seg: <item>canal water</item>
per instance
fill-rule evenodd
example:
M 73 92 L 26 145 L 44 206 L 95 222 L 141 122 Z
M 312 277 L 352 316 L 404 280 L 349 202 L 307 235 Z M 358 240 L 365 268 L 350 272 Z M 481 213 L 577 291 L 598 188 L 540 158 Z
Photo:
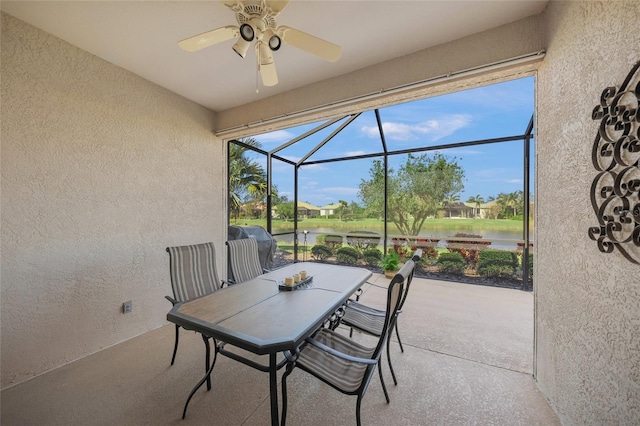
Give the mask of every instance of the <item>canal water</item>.
M 501 250 L 516 250 L 518 242 L 522 242 L 522 232 L 493 231 L 495 230 L 487 231 L 478 230 L 470 231 L 461 231 L 425 230 L 420 233 L 418 238 L 427 238 L 440 239 L 438 247 L 445 247 L 447 238 L 453 238 L 455 233 L 459 232 L 463 232 L 467 234 L 481 235 L 483 240 L 487 240 L 492 242 L 489 248 Z M 363 229 L 354 230 L 350 232 L 346 231 L 329 228 L 299 228 L 299 244 L 304 244 L 305 240 L 304 230 L 308 231 L 306 238 L 306 242 L 309 247 L 315 245 L 317 236 L 322 234 L 345 235 L 348 233 L 369 233 L 373 232 L 382 235 L 379 230 Z M 273 233 L 278 241 L 287 242 L 293 244 L 293 234 L 281 235 L 276 234 L 287 232 L 291 232 L 290 229 L 282 229 L 274 228 Z

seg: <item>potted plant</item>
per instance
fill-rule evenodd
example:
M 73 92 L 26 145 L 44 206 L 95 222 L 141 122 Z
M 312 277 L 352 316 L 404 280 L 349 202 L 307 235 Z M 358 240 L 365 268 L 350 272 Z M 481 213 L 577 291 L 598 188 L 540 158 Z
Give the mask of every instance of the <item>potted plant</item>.
M 398 254 L 394 251 L 389 251 L 389 253 L 383 257 L 384 258 L 380 261 L 380 265 L 382 268 L 386 277 L 391 279 L 396 274 L 400 267 L 400 258 Z

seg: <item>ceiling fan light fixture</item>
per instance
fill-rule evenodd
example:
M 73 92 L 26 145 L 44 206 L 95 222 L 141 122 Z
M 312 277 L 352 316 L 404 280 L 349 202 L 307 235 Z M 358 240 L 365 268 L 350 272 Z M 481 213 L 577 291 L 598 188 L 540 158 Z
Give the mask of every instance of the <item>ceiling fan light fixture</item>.
M 247 51 L 251 44 L 251 42 L 243 39 L 244 38 L 240 37 L 233 46 L 232 48 L 240 57 L 245 58 Z
M 255 32 L 252 26 L 246 23 L 245 23 L 240 26 L 239 30 L 241 38 L 248 42 L 252 42 L 255 37 Z
M 281 48 L 283 43 L 297 48 L 331 62 L 337 61 L 341 55 L 341 50 L 340 46 L 288 26 L 278 25 L 275 19 L 290 0 L 219 0 L 234 12 L 238 26 L 230 25 L 205 32 L 177 42 L 180 47 L 187 51 L 192 52 L 235 38 L 235 44 L 231 47 L 241 58 L 245 58 L 251 44 L 255 41 L 255 50 L 257 62 L 256 81 L 259 73 L 265 86 L 273 86 L 279 83 L 273 53 Z
M 280 37 L 276 35 L 275 35 L 270 38 L 268 42 L 269 48 L 273 51 L 278 51 L 282 44 L 282 41 Z

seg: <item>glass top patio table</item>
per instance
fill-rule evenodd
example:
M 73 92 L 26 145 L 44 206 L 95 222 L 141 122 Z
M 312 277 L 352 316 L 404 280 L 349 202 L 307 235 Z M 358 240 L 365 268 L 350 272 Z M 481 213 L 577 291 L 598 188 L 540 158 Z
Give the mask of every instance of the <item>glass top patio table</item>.
M 271 413 L 272 425 L 278 425 L 277 367 L 276 354 L 287 350 L 294 351 L 312 334 L 359 288 L 371 277 L 372 273 L 364 268 L 308 262 L 290 264 L 285 267 L 262 275 L 244 283 L 236 284 L 205 296 L 175 305 L 167 315 L 167 320 L 186 328 L 259 355 L 269 355 Z M 310 284 L 291 291 L 280 290 L 279 286 L 286 278 L 303 270 L 313 279 Z

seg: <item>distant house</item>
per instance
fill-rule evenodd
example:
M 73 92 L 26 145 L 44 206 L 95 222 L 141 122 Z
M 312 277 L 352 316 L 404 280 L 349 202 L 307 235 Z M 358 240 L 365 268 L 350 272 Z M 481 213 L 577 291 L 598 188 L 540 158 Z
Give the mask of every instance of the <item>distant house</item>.
M 455 202 L 457 203 L 449 203 L 444 207 L 445 217 L 452 218 L 469 218 L 474 217 L 475 205 L 472 206 L 470 203 Z
M 331 215 L 336 214 L 336 212 L 342 205 L 339 203 L 334 203 L 336 204 L 331 204 L 320 207 L 320 216 L 327 216 Z
M 310 217 L 315 217 L 320 215 L 321 209 L 318 207 L 308 203 L 299 201 L 297 204 L 298 213 L 299 217 L 305 218 Z
M 476 218 L 485 219 L 489 218 L 498 214 L 495 211 L 494 207 L 497 207 L 497 203 L 495 201 L 491 201 L 486 203 L 482 203 L 478 206 L 477 204 L 468 202 L 463 204 L 472 210 L 468 217 L 472 218 Z M 492 209 L 495 212 L 492 215 Z M 498 210 L 499 213 L 499 207 Z

